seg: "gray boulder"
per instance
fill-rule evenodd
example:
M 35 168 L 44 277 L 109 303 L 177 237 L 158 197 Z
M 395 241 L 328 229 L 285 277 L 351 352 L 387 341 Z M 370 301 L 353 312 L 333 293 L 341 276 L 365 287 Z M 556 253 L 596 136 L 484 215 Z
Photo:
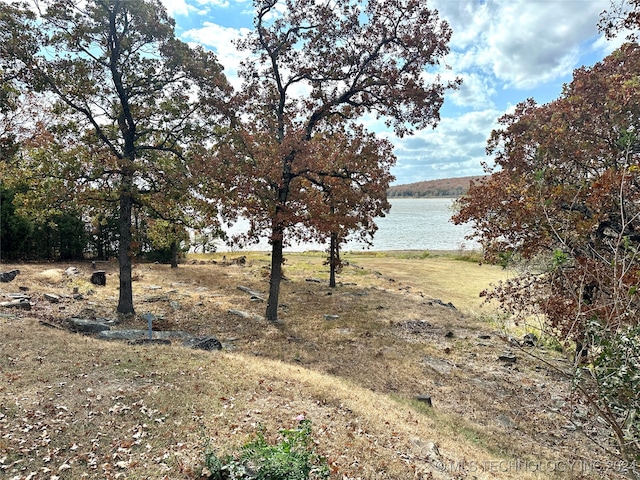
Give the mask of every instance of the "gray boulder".
M 27 310 L 31 310 L 32 306 L 28 298 L 19 299 L 10 301 L 0 302 L 0 307 L 9 308 L 13 308 Z
M 104 322 L 100 321 L 83 319 L 79 318 L 69 318 L 69 329 L 75 332 L 87 334 L 95 334 L 101 332 L 110 330 L 110 326 Z
M 51 303 L 59 303 L 61 299 L 58 295 L 47 293 L 46 293 L 43 295 L 45 299 Z
M 12 282 L 15 278 L 20 272 L 20 271 L 16 269 L 6 272 L 4 272 L 0 273 L 0 282 L 5 283 Z

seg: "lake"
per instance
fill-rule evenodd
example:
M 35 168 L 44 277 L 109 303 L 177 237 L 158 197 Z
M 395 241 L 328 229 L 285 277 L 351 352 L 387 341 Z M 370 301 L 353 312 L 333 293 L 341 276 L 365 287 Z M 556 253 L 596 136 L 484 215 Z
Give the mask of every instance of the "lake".
M 399 250 L 458 250 L 462 248 L 469 250 L 478 249 L 479 245 L 475 242 L 466 240 L 465 236 L 471 233 L 472 229 L 467 225 L 454 225 L 450 220 L 452 213 L 451 207 L 453 202 L 451 198 L 393 198 L 389 200 L 392 206 L 388 216 L 376 219 L 376 223 L 379 227 L 373 239 L 373 246 L 368 249 L 374 251 Z M 285 251 L 325 250 L 328 246 L 315 243 L 304 243 L 291 246 Z M 343 251 L 355 251 L 367 249 L 365 243 L 350 241 L 341 247 Z M 270 250 L 269 242 L 265 239 L 258 244 L 248 246 L 245 250 L 258 251 L 266 251 Z M 239 222 L 228 233 L 242 232 L 243 222 Z M 230 251 L 229 247 L 217 243 L 218 251 Z M 242 251 L 235 247 L 233 251 Z

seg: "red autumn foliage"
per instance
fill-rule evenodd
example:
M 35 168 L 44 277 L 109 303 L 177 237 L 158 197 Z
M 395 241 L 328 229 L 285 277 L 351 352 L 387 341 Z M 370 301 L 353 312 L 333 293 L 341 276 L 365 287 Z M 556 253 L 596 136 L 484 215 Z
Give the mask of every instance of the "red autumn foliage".
M 640 68 L 640 46 L 628 44 L 591 68 L 581 68 L 575 71 L 573 81 L 566 86 L 560 98 L 548 104 L 538 106 L 532 99 L 519 104 L 514 112 L 500 118 L 501 128 L 492 133 L 487 150 L 495 159 L 495 166 L 486 170 L 492 174 L 484 180 L 473 183 L 467 196 L 460 200 L 460 212 L 453 218 L 457 222 L 472 222 L 488 260 L 505 262 L 514 259 L 537 263 L 520 276 L 486 294 L 491 298 L 497 298 L 509 312 L 523 314 L 534 312 L 543 313 L 562 337 L 581 340 L 587 322 L 598 321 L 603 328 L 615 330 L 622 325 L 637 324 L 640 300 L 638 296 L 640 240 L 640 84 L 636 75 Z
M 445 89 L 457 87 L 459 80 L 443 81 L 439 76 L 427 77 L 424 70 L 436 66 L 447 53 L 451 30 L 422 0 L 338 0 L 327 3 L 310 0 L 267 1 L 256 3 L 255 30 L 240 46 L 252 54 L 239 71 L 245 83 L 237 99 L 238 108 L 233 122 L 232 143 L 223 147 L 222 158 L 228 158 L 229 186 L 235 196 L 236 210 L 251 221 L 251 235 L 268 234 L 272 247 L 270 289 L 266 318 L 276 321 L 284 246 L 289 240 L 336 229 L 346 215 L 336 213 L 332 227 L 309 221 L 322 197 L 317 181 L 329 186 L 329 176 L 340 182 L 344 176 L 339 167 L 324 164 L 332 145 L 317 145 L 327 141 L 336 129 L 353 141 L 345 145 L 344 158 L 352 162 L 349 170 L 364 175 L 384 175 L 377 183 L 384 185 L 387 175 L 388 155 L 378 156 L 381 166 L 358 164 L 358 135 L 375 148 L 375 142 L 361 128 L 363 117 L 369 114 L 381 119 L 400 136 L 411 133 L 413 129 L 436 126 Z M 365 214 L 358 222 L 367 230 L 371 213 L 359 208 L 346 214 Z M 351 188 L 366 200 L 356 183 L 350 182 Z M 344 205 L 355 203 L 349 198 L 344 198 Z

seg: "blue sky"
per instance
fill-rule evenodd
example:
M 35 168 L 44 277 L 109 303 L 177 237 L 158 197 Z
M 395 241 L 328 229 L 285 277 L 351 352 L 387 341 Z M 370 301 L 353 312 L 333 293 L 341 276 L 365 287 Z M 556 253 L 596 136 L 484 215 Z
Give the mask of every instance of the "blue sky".
M 520 102 L 532 96 L 539 103 L 549 102 L 559 96 L 563 84 L 570 81 L 573 70 L 581 66 L 591 66 L 615 49 L 622 41 L 607 42 L 597 30 L 598 15 L 610 5 L 609 0 L 430 0 L 429 5 L 439 11 L 452 27 L 451 52 L 445 63 L 451 67 L 444 75 L 461 77 L 464 85 L 457 91 L 448 93 L 441 114 L 441 121 L 437 128 L 417 132 L 412 136 L 399 139 L 379 125 L 373 124 L 367 126 L 393 141 L 398 162 L 392 172 L 396 177 L 395 185 L 433 179 L 483 174 L 481 162 L 491 160 L 485 156 L 486 141 L 498 118 Z M 199 44 L 216 52 L 230 79 L 238 86 L 235 77 L 237 67 L 244 55 L 234 50 L 231 40 L 240 37 L 252 28 L 253 5 L 251 0 L 162 0 L 171 15 L 176 19 L 178 36 L 185 41 Z

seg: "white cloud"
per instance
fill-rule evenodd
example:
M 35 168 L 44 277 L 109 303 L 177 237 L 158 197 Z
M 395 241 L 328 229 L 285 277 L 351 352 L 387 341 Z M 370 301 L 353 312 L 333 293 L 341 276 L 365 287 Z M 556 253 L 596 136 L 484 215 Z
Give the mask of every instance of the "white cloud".
M 437 128 L 420 131 L 412 136 L 401 139 L 391 138 L 395 146 L 395 153 L 398 158 L 398 164 L 393 171 L 398 184 L 410 183 L 427 179 L 456 177 L 482 174 L 481 163 L 488 160 L 485 151 L 486 143 L 492 130 L 497 126 L 497 118 L 504 113 L 493 109 L 487 109 L 468 113 L 454 118 L 443 118 Z
M 187 16 L 192 7 L 187 4 L 185 0 L 161 0 L 169 15 L 174 18 L 179 15 Z
M 494 82 L 491 78 L 474 73 L 468 73 L 466 72 L 461 75 L 463 82 L 459 89 L 454 91 L 450 91 L 446 93 L 445 97 L 452 100 L 455 105 L 474 108 L 485 108 L 493 106 L 492 98 L 496 93 Z
M 196 0 L 196 4 L 207 7 L 226 8 L 230 6 L 230 4 L 229 0 Z
M 627 41 L 626 38 L 629 32 L 625 32 L 610 40 L 608 40 L 603 36 L 600 37 L 593 42 L 592 49 L 597 52 L 602 52 L 607 56 L 620 47 Z
M 577 65 L 586 43 L 598 36 L 597 27 L 600 12 L 609 5 L 607 0 L 568 0 L 562 1 L 526 0 L 489 0 L 482 2 L 475 0 L 436 0 L 434 4 L 444 18 L 448 20 L 453 30 L 451 48 L 454 53 L 448 60 L 456 72 L 462 72 L 475 69 L 491 74 L 506 87 L 513 87 L 523 89 L 532 88 L 570 74 Z
M 228 0 L 197 0 L 189 2 L 186 0 L 161 0 L 171 17 L 182 16 L 187 17 L 192 14 L 203 16 L 207 15 L 211 8 L 227 8 L 231 6 L 231 2 Z M 235 3 L 240 4 L 245 3 L 245 0 L 235 0 Z
M 246 55 L 246 52 L 240 52 L 233 43 L 251 32 L 248 28 L 235 29 L 237 28 L 224 27 L 212 22 L 204 22 L 201 28 L 193 29 L 186 31 L 181 35 L 184 40 L 191 41 L 209 48 L 215 52 L 219 61 L 225 68 L 225 74 L 234 87 L 238 88 L 241 84 L 237 74 L 240 63 Z

